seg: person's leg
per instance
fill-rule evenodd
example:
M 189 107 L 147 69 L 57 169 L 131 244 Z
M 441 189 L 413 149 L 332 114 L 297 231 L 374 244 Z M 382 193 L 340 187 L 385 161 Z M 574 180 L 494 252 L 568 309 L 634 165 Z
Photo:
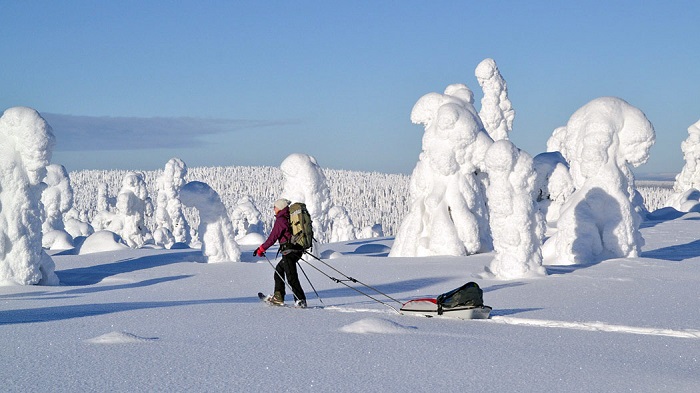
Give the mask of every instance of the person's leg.
M 286 293 L 284 280 L 283 279 L 285 276 L 285 268 L 284 257 L 276 266 L 274 276 L 274 281 L 275 285 L 274 289 L 275 293 L 280 293 L 282 301 L 284 298 Z
M 297 268 L 296 264 L 300 257 L 294 253 L 290 253 L 284 256 L 283 256 L 281 264 L 284 263 L 284 267 L 286 275 L 287 282 L 290 286 L 293 292 L 295 300 L 306 300 L 306 298 L 298 277 Z

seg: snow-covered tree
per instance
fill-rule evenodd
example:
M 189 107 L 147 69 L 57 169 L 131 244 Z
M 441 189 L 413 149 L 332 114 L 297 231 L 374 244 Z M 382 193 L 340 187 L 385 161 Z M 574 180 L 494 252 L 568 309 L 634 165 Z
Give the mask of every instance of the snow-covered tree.
M 684 156 L 685 164 L 681 171 L 676 177 L 673 190 L 677 193 L 683 193 L 691 189 L 700 190 L 700 120 L 688 128 L 688 138 L 681 143 L 681 149 Z
M 198 232 L 202 245 L 202 253 L 209 263 L 221 262 L 240 262 L 241 250 L 234 239 L 235 235 L 234 229 L 225 207 L 216 191 L 204 182 L 193 181 L 184 185 L 180 191 L 180 199 L 184 205 L 196 208 L 199 213 L 199 225 Z
M 64 166 L 56 164 L 51 164 L 46 167 L 47 171 L 43 182 L 47 185 L 42 194 L 41 199 L 44 211 L 44 221 L 42 226 L 42 230 L 45 234 L 53 230 L 62 230 L 65 228 L 64 221 L 64 214 L 68 212 L 73 206 L 73 191 L 68 174 Z
M 328 213 L 332 205 L 330 192 L 325 175 L 314 157 L 304 154 L 296 153 L 290 155 L 281 163 L 280 168 L 284 176 L 284 184 L 281 197 L 294 202 L 301 202 L 305 203 L 312 220 L 315 239 L 323 243 L 328 242 L 330 238 L 330 225 Z
M 333 206 L 329 211 L 329 216 L 331 227 L 330 242 L 336 242 L 347 241 L 356 239 L 356 230 L 345 208 L 338 206 Z
M 77 218 L 72 217 L 64 218 L 64 223 L 65 231 L 74 239 L 81 236 L 89 236 L 94 233 L 94 228 L 88 223 L 84 221 Z
M 252 197 L 247 195 L 240 198 L 235 206 L 231 215 L 231 220 L 233 224 L 237 240 L 254 233 L 262 235 L 264 234 L 264 222 L 261 213 L 256 206 Z
M 535 183 L 536 200 L 540 209 L 545 216 L 546 221 L 550 226 L 555 226 L 560 214 L 561 207 L 569 196 L 574 192 L 573 180 L 569 172 L 569 165 L 559 151 L 553 151 L 539 154 L 533 158 L 533 164 L 537 177 Z
M 684 155 L 685 164 L 680 173 L 676 176 L 673 188 L 673 192 L 668 199 L 665 204 L 678 210 L 684 212 L 699 209 L 695 207 L 700 203 L 698 200 L 699 193 L 694 191 L 700 190 L 700 120 L 688 128 L 688 138 L 681 143 L 681 149 Z
M 495 142 L 487 151 L 485 162 L 489 178 L 489 185 L 487 190 L 490 224 L 496 255 L 489 268 L 490 272 L 498 278 L 507 279 L 542 276 L 546 274 L 542 261 L 541 246 L 545 229 L 544 220 L 534 200 L 536 174 L 533 168 L 532 158 L 526 153 L 517 149 L 508 139 Z
M 475 74 L 484 94 L 481 101 L 481 108 L 479 115 L 484 127 L 493 140 L 497 140 L 508 139 L 508 135 L 512 130 L 515 114 L 508 96 L 507 85 L 493 59 L 487 58 L 480 63 L 475 70 Z
M 565 144 L 566 132 L 567 128 L 564 126 L 555 129 L 546 144 L 547 148 L 547 152 L 562 152 L 566 149 Z
M 53 261 L 42 249 L 41 193 L 45 186 L 42 182 L 46 174 L 46 168 L 50 161 L 55 139 L 51 128 L 35 109 L 24 107 L 15 107 L 6 110 L 0 118 L 0 281 L 25 285 L 37 284 L 58 285 L 58 279 L 54 272 L 55 266 Z
M 420 98 L 412 110 L 411 119 L 413 124 L 424 124 L 423 148 L 411 177 L 410 188 L 410 210 L 401 225 L 389 255 L 393 257 L 443 255 L 466 255 L 482 251 L 490 241 L 484 191 L 479 175 L 483 170 L 483 158 L 493 141 L 485 131 L 473 105 L 473 94 L 465 85 L 455 84 L 447 87 L 444 94 L 430 93 Z
M 155 217 L 157 228 L 164 229 L 158 233 L 168 239 L 167 244 L 172 241 L 181 243 L 189 244 L 191 240 L 190 229 L 189 225 L 185 217 L 179 195 L 181 187 L 185 184 L 185 177 L 187 174 L 187 167 L 185 163 L 178 158 L 172 158 L 166 164 L 162 175 L 158 178 L 157 185 L 158 190 L 157 199 L 157 205 Z M 167 235 L 168 232 L 172 235 L 172 240 Z
M 376 225 L 366 226 L 358 230 L 357 237 L 359 239 L 368 239 L 380 237 L 385 237 L 384 232 L 381 224 L 374 224 Z
M 642 111 L 621 99 L 613 97 L 601 97 L 590 102 L 575 112 L 567 123 L 566 128 L 558 131 L 563 142 L 561 153 L 570 165 L 570 171 L 576 191 L 565 201 L 557 224 L 558 232 L 550 238 L 545 246 L 545 262 L 551 264 L 583 264 L 614 257 L 637 257 L 644 242 L 639 230 L 641 219 L 633 204 L 635 187 L 631 167 L 640 165 L 648 160 L 650 147 L 655 143 L 655 130 Z
M 113 221 L 109 229 L 120 235 L 127 245 L 132 248 L 139 248 L 146 244 L 153 242 L 152 234 L 145 224 L 145 216 L 153 214 L 153 206 L 146 187 L 143 174 L 135 172 L 128 172 L 124 177 L 122 183 L 122 187 L 117 196 L 116 208 L 117 212 L 117 219 Z
M 106 212 L 110 211 L 110 206 L 111 206 L 108 186 L 106 182 L 102 182 L 98 184 L 97 193 L 97 200 L 96 211 L 97 213 L 102 212 Z

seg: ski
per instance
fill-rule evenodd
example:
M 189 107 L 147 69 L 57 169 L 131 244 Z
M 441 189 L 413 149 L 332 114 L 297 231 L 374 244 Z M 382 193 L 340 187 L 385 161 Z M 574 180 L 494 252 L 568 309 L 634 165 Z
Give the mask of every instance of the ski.
M 291 305 L 284 304 L 280 305 L 272 303 L 270 300 L 272 297 L 272 295 L 265 295 L 264 293 L 260 292 L 258 294 L 258 298 L 265 303 L 271 306 L 278 307 L 300 308 L 309 308 L 307 307 L 300 307 L 294 304 L 289 304 Z M 315 307 L 313 308 L 317 308 L 319 307 Z
M 282 305 L 277 305 L 273 304 L 270 300 L 272 297 L 272 295 L 265 295 L 264 293 L 260 292 L 258 294 L 258 298 L 262 301 L 269 305 L 274 306 L 284 306 Z

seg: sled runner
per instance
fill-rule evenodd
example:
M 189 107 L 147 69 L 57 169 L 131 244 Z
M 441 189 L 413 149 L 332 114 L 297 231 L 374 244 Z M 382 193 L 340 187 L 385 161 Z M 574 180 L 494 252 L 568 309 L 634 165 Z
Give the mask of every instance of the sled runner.
M 437 303 L 437 299 L 433 298 L 427 298 L 423 299 L 417 299 L 404 303 L 400 310 L 401 313 L 407 315 L 411 314 L 422 315 L 429 317 L 441 315 L 442 316 L 461 319 L 488 319 L 492 308 L 489 306 L 463 306 L 440 310 Z
M 400 310 L 401 313 L 407 315 L 411 314 L 422 315 L 430 317 L 437 316 L 442 316 L 463 319 L 488 319 L 492 308 L 483 304 L 483 292 L 475 282 L 469 282 L 463 286 L 443 294 L 435 298 L 427 298 L 415 299 L 408 302 L 404 303 Z

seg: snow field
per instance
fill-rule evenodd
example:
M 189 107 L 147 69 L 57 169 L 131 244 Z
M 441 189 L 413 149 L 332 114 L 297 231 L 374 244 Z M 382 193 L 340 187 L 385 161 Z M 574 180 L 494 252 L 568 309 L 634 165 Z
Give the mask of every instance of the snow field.
M 242 248 L 242 263 L 200 264 L 198 250 L 127 249 L 86 255 L 53 254 L 61 287 L 14 286 L 0 287 L 0 332 L 7 341 L 0 356 L 7 366 L 0 370 L 4 391 L 25 391 L 36 386 L 36 374 L 52 383 L 47 391 L 221 391 L 455 391 L 467 387 L 481 391 L 663 391 L 694 392 L 700 382 L 699 301 L 695 286 L 700 277 L 700 251 L 693 234 L 700 230 L 700 213 L 689 213 L 676 220 L 650 222 L 641 228 L 647 242 L 640 258 L 615 259 L 588 266 L 548 266 L 548 277 L 503 281 L 479 277 L 495 255 L 491 253 L 457 257 L 385 258 L 386 253 L 368 254 L 362 250 L 384 250 L 392 245 L 391 238 L 325 244 L 321 252 L 338 256 L 328 261 L 336 268 L 402 301 L 420 297 L 435 296 L 474 279 L 484 290 L 485 303 L 494 307 L 492 320 L 470 321 L 402 315 L 326 278 L 302 264 L 324 302 L 325 310 L 302 276 L 302 283 L 312 309 L 273 308 L 258 301 L 256 293 L 271 291 L 273 271 L 265 261 L 252 257 L 253 246 Z

